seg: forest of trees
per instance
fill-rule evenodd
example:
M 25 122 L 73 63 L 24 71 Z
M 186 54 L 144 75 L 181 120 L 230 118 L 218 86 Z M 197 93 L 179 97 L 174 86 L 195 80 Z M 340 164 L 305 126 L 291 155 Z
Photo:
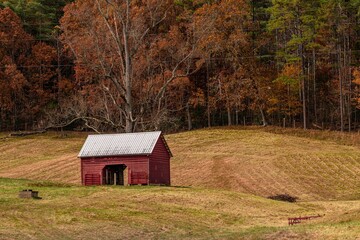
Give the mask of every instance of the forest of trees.
M 358 131 L 360 123 L 360 0 L 129 0 L 63 0 L 57 1 L 35 0 L 0 0 L 0 131 L 60 128 L 85 130 L 127 132 L 159 129 L 167 131 L 226 125 L 272 125 L 288 127 L 327 129 L 343 131 Z

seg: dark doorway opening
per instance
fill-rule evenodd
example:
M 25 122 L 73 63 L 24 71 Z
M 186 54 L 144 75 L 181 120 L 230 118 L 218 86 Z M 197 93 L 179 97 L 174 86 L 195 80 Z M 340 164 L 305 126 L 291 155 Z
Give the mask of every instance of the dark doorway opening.
M 103 172 L 103 183 L 106 185 L 128 185 L 128 181 L 127 166 L 123 164 L 118 164 L 120 165 L 108 165 L 104 167 Z

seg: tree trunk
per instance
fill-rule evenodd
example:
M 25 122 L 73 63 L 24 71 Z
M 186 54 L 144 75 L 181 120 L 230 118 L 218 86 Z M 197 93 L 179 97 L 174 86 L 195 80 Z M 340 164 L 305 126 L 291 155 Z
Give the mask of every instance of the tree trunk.
M 236 109 L 236 113 L 235 118 L 236 116 L 235 125 L 237 125 L 239 124 L 239 113 L 238 109 Z
M 345 111 L 348 119 L 348 131 L 351 132 L 351 90 L 352 92 L 351 86 L 352 82 L 351 77 L 352 79 L 351 72 L 351 67 L 350 69 L 351 63 L 351 58 L 350 39 L 350 34 L 348 34 L 350 33 L 344 34 L 344 74 L 346 77 L 344 78 L 345 84 L 349 84 L 348 89 L 349 92 L 346 95 L 345 101 L 347 106 Z
M 307 121 L 306 104 L 306 97 L 305 88 L 306 90 L 305 85 L 305 76 L 303 73 L 301 82 L 302 88 L 302 97 L 303 113 L 303 127 L 305 131 L 307 128 Z
M 313 86 L 313 98 L 314 110 L 315 122 L 317 125 L 318 121 L 317 106 L 316 87 L 316 55 L 315 50 L 314 48 L 312 53 L 313 55 Z
M 228 126 L 231 126 L 232 125 L 231 114 L 231 108 L 229 107 L 227 107 L 227 111 L 228 121 Z
M 125 105 L 126 119 L 125 133 L 130 133 L 134 131 L 133 127 L 134 123 L 133 116 L 132 93 L 132 66 L 130 49 L 129 42 L 130 26 L 129 24 L 130 18 L 129 14 L 130 2 L 129 0 L 126 1 L 127 6 L 127 10 L 126 23 L 123 29 L 124 52 L 125 58 L 125 77 L 124 75 L 126 94 L 125 92 L 126 107 Z
M 192 123 L 189 104 L 188 102 L 186 105 L 187 123 L 188 121 L 188 130 L 191 130 L 192 128 Z
M 341 47 L 342 46 L 338 45 L 338 61 L 339 67 L 338 65 L 339 77 L 339 98 L 340 116 L 340 120 L 341 132 L 345 131 L 344 130 L 344 114 L 343 97 L 343 83 L 342 70 L 341 51 Z
M 267 123 L 263 109 L 260 107 L 259 108 L 261 115 L 263 126 L 267 126 Z
M 206 71 L 207 88 L 207 120 L 208 126 L 210 129 L 211 125 L 211 112 L 209 100 L 210 96 L 208 95 L 210 95 L 209 78 L 209 64 L 207 60 L 206 63 L 206 69 L 207 73 Z
M 350 133 L 352 129 L 352 106 L 351 102 L 352 96 L 352 80 L 351 76 L 352 72 L 351 73 L 351 69 L 349 66 L 348 70 L 349 82 L 349 92 L 348 109 L 348 120 L 349 127 L 348 129 Z M 349 48 L 349 61 L 348 63 L 350 67 L 351 65 L 351 54 L 352 52 L 350 48 L 350 42 L 348 46 Z

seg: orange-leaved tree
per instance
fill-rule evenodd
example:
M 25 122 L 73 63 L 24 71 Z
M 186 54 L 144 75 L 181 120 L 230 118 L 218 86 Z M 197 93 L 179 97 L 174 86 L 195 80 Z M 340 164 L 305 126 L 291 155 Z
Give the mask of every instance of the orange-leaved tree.
M 64 7 L 65 14 L 61 21 L 62 39 L 75 58 L 77 83 L 88 102 L 92 97 L 99 106 L 99 110 L 92 109 L 92 113 L 82 117 L 107 124 L 120 131 L 130 132 L 135 131 L 139 122 L 144 123 L 144 116 L 151 120 L 151 115 L 159 105 L 164 105 L 163 100 L 170 85 L 176 79 L 185 79 L 194 69 L 189 67 L 193 61 L 194 45 L 197 40 L 189 37 L 191 33 L 187 31 L 186 26 L 179 28 L 176 21 L 177 9 L 172 0 L 129 1 L 99 0 L 78 0 Z
M 252 19 L 250 13 L 250 7 L 247 1 L 231 0 L 227 1 L 215 1 L 205 4 L 194 12 L 194 16 L 196 27 L 198 32 L 209 31 L 200 41 L 199 48 L 201 56 L 207 64 L 215 65 L 217 69 L 207 80 L 208 118 L 210 118 L 211 109 L 225 109 L 227 113 L 228 125 L 232 125 L 232 112 L 242 110 L 244 107 L 243 101 L 252 91 L 252 87 L 248 84 L 253 82 L 248 78 L 255 73 L 249 74 L 249 61 L 252 57 L 251 44 L 251 39 Z M 206 31 L 204 26 L 207 26 Z
M 27 81 L 23 74 L 20 70 L 17 65 L 20 59 L 24 58 L 28 49 L 29 49 L 32 37 L 23 30 L 20 18 L 12 11 L 8 8 L 0 9 L 0 37 L 1 41 L 0 50 L 0 108 L 2 122 L 7 122 L 11 119 L 11 124 L 15 129 L 16 127 L 19 116 L 25 114 L 23 109 L 26 98 L 25 88 L 27 84 Z M 5 128 L 9 128 L 9 126 L 5 126 Z

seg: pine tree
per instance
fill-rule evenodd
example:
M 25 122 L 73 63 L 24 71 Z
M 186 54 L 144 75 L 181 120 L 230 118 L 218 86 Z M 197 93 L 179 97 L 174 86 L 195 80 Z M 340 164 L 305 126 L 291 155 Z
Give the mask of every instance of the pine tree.
M 63 14 L 63 7 L 68 3 L 73 1 L 69 0 L 49 1 L 45 0 L 0 0 L 0 7 L 8 7 L 12 9 L 22 20 L 25 30 L 37 39 L 45 40 L 49 40 L 52 36 L 54 31 L 54 27 L 59 24 L 59 20 Z

